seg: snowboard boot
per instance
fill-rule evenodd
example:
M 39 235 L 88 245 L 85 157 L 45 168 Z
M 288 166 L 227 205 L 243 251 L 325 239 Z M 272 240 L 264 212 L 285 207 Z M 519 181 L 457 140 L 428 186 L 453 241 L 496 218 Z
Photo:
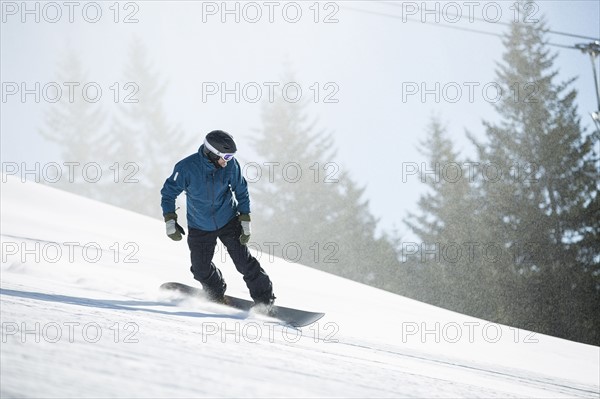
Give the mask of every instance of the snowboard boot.
M 221 303 L 225 303 L 225 296 L 224 296 L 227 286 L 226 282 L 222 276 L 221 271 L 216 267 L 215 269 L 208 279 L 200 281 L 202 285 L 203 289 L 206 293 L 208 299 L 213 302 Z
M 252 297 L 255 303 L 252 309 L 266 315 L 273 316 L 274 314 L 273 312 L 274 302 L 276 298 L 272 291 L 272 287 L 269 283 L 269 289 L 257 296 Z

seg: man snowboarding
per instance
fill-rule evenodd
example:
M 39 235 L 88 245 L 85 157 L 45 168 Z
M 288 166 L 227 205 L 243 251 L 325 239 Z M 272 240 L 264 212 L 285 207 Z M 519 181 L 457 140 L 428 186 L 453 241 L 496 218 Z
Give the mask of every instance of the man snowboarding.
M 242 274 L 254 303 L 271 307 L 275 299 L 270 279 L 259 263 L 250 253 L 247 247 L 251 232 L 250 223 L 250 203 L 247 183 L 241 172 L 240 165 L 234 157 L 237 150 L 233 137 L 224 131 L 216 130 L 207 134 L 197 153 L 190 155 L 177 163 L 170 177 L 166 179 L 161 192 L 161 204 L 168 237 L 176 241 L 181 240 L 185 230 L 177 223 L 175 200 L 181 192 L 186 191 L 187 219 L 189 234 L 187 239 L 191 257 L 191 271 L 195 280 L 200 282 L 209 299 L 223 303 L 226 285 L 221 272 L 212 261 L 218 237 L 227 249 L 238 271 Z

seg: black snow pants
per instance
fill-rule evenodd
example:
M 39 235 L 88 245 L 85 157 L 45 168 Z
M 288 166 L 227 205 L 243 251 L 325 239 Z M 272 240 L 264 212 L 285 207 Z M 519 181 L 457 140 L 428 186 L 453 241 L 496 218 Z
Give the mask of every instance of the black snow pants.
M 218 238 L 227 249 L 237 270 L 241 273 L 253 299 L 257 302 L 265 302 L 273 296 L 272 284 L 269 277 L 259 264 L 258 260 L 251 255 L 247 247 L 240 243 L 239 238 L 242 232 L 242 228 L 239 219 L 235 217 L 221 228 L 215 231 L 206 231 L 190 228 L 187 240 L 191 255 L 191 271 L 195 279 L 199 281 L 210 297 L 215 298 L 221 297 L 227 288 L 221 273 L 212 261 Z

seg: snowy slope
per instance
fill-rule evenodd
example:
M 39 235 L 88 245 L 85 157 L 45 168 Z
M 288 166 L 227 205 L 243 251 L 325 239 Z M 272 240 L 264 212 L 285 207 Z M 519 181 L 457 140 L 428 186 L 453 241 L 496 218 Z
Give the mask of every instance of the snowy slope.
M 44 186 L 4 176 L 1 193 L 1 310 L 2 338 L 0 354 L 0 397 L 391 397 L 599 397 L 600 348 L 501 326 L 437 308 L 263 254 L 259 261 L 272 277 L 279 304 L 326 312 L 326 316 L 314 325 L 297 331 L 258 316 L 161 292 L 156 288 L 165 280 L 192 283 L 186 242 L 172 242 L 165 236 L 162 222 Z M 214 260 L 224 272 L 231 295 L 248 297 L 245 286 L 228 258 L 219 252 Z

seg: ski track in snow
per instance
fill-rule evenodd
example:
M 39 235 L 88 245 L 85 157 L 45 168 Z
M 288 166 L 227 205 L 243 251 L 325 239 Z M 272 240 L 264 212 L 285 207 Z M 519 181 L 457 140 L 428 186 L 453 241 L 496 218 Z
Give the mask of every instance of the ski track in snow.
M 326 312 L 326 316 L 314 325 L 295 330 L 265 317 L 161 291 L 156 288 L 164 281 L 192 282 L 187 265 L 187 248 L 168 241 L 161 222 L 32 183 L 23 184 L 10 180 L 2 185 L 2 263 L 0 267 L 0 299 L 2 331 L 0 354 L 0 397 L 148 397 L 372 397 L 599 398 L 600 348 L 537 334 L 535 343 L 512 342 L 513 331 L 502 325 L 503 339 L 495 343 L 482 341 L 450 343 L 402 336 L 403 321 L 412 323 L 447 322 L 460 323 L 477 320 L 284 261 L 261 262 L 273 278 L 279 304 Z M 89 262 L 78 249 L 71 260 L 64 242 L 78 241 L 84 249 L 86 241 L 98 243 L 103 255 L 99 262 Z M 248 297 L 244 285 L 228 259 L 221 266 L 232 295 Z M 134 241 L 138 246 L 137 263 L 122 262 L 123 244 Z M 45 244 L 48 250 L 65 249 L 59 260 L 35 259 L 35 251 L 42 252 Z M 26 257 L 12 253 L 17 249 L 32 250 Z M 118 241 L 119 251 L 109 249 Z

